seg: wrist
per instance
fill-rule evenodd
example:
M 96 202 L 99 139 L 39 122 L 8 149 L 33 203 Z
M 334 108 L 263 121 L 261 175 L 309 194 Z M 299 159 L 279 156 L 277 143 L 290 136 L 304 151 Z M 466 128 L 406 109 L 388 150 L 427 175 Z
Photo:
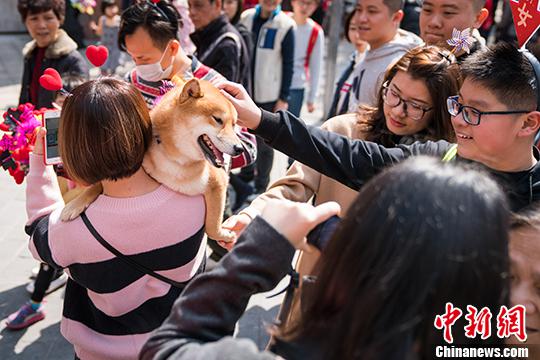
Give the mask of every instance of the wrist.
M 262 112 L 261 108 L 257 107 L 257 111 L 255 112 L 253 116 L 253 120 L 251 124 L 251 126 L 249 126 L 250 129 L 255 130 L 258 128 L 262 121 Z

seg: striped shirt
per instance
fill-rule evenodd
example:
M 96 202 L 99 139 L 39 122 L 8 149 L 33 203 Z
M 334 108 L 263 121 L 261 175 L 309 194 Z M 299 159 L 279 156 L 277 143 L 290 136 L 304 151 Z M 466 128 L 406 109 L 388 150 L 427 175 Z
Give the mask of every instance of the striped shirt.
M 58 269 L 64 269 L 70 277 L 66 289 L 61 330 L 64 337 L 73 344 L 78 357 L 84 359 L 136 359 L 139 351 L 151 332 L 161 324 L 168 315 L 181 290 L 132 268 L 107 250 L 90 234 L 79 217 L 72 222 L 63 222 L 58 218 L 64 205 L 52 166 L 44 166 L 42 157 L 31 154 L 30 170 L 27 180 L 27 208 L 28 220 L 26 230 L 31 236 L 29 248 L 35 258 Z M 86 212 L 93 225 L 107 241 L 125 255 L 168 278 L 180 282 L 187 282 L 204 267 L 206 241 L 204 235 L 205 203 L 202 195 L 188 196 L 177 193 L 162 185 L 152 192 L 132 198 L 116 198 L 100 195 L 89 207 Z
M 149 108 L 153 108 L 155 103 L 163 94 L 164 89 L 169 81 L 162 80 L 153 82 L 142 79 L 137 73 L 135 68 L 132 71 L 127 74 L 127 81 L 133 84 L 142 94 Z M 244 152 L 240 155 L 232 158 L 231 163 L 231 169 L 240 168 L 251 164 L 255 162 L 257 153 L 256 139 L 254 135 L 250 134 L 246 128 L 237 127 L 236 132 L 244 148 Z M 195 78 L 202 80 L 210 81 L 216 78 L 225 79 L 219 72 L 203 64 L 196 57 L 188 55 L 192 62 L 190 68 L 183 76 L 184 79 Z

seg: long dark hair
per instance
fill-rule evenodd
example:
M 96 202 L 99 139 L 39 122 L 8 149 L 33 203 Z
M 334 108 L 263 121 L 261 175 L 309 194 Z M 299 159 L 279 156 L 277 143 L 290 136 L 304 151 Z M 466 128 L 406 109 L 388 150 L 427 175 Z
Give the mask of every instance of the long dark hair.
M 496 335 L 485 340 L 465 338 L 462 321 L 467 311 L 467 305 L 489 308 L 496 317 L 501 305 L 508 305 L 508 255 L 507 251 L 509 215 L 504 195 L 495 182 L 482 172 L 471 169 L 465 170 L 432 158 L 418 157 L 389 169 L 364 186 L 316 266 L 317 281 L 312 289 L 305 289 L 304 311 L 298 322 L 278 331 L 278 339 L 288 341 L 311 341 L 320 345 L 328 358 L 343 359 L 405 359 L 415 350 L 421 359 L 434 359 L 435 344 L 443 344 L 442 332 L 434 327 L 434 316 L 444 313 L 446 303 L 450 302 L 465 313 L 453 328 L 454 341 L 458 344 L 503 344 Z
M 237 4 L 237 9 L 233 17 L 230 21 L 231 24 L 235 25 L 239 22 L 241 15 L 243 11 L 243 0 L 236 0 Z M 223 1 L 222 6 L 224 2 L 225 1 Z
M 447 98 L 458 93 L 460 85 L 459 70 L 454 57 L 449 51 L 433 46 L 427 46 L 410 49 L 401 59 L 386 72 L 383 83 L 390 82 L 399 70 L 410 75 L 414 80 L 424 80 L 433 101 L 432 117 L 426 129 L 420 134 L 423 140 L 454 140 L 454 133 L 451 125 L 450 116 L 446 107 Z M 359 110 L 361 114 L 361 122 L 367 125 L 367 133 L 366 140 L 375 142 L 388 147 L 396 146 L 396 135 L 389 131 L 386 125 L 384 110 L 384 102 L 381 88 L 378 95 L 377 108 L 362 106 Z

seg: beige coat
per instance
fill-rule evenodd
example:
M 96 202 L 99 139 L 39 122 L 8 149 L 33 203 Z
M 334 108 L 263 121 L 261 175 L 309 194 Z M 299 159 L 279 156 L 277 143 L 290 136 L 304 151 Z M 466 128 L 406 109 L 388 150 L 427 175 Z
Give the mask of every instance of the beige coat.
M 294 162 L 285 176 L 272 184 L 267 191 L 256 198 L 248 207 L 241 211 L 252 218 L 260 214 L 265 206 L 267 201 L 271 199 L 286 199 L 297 202 L 307 202 L 315 195 L 315 205 L 334 200 L 340 204 L 343 216 L 355 200 L 358 193 L 342 184 L 298 162 Z M 365 137 L 364 126 L 359 124 L 358 114 L 354 113 L 337 116 L 330 119 L 321 126 L 324 129 L 355 139 L 361 139 Z M 321 253 L 315 250 L 309 253 L 301 252 L 296 265 L 296 271 L 302 276 L 310 274 Z M 296 293 L 292 306 L 287 318 L 288 322 L 299 314 L 299 293 Z

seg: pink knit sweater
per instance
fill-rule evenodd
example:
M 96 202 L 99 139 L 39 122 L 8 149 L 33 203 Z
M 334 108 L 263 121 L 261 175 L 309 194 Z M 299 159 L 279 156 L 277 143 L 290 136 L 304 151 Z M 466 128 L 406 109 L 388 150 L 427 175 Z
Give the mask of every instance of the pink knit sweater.
M 80 218 L 66 223 L 59 221 L 59 215 L 64 205 L 52 167 L 44 166 L 41 156 L 31 155 L 30 170 L 27 180 L 27 232 L 32 235 L 29 247 L 34 257 L 55 267 L 65 269 L 70 277 L 66 290 L 61 331 L 65 338 L 74 345 L 77 355 L 82 359 L 135 359 L 140 349 L 152 330 L 159 326 L 169 313 L 174 301 L 179 295 L 181 290 L 132 268 L 105 249 L 88 231 Z M 204 224 L 205 208 L 203 196 L 187 196 L 177 193 L 162 185 L 154 191 L 137 197 L 127 198 L 114 198 L 102 195 L 87 209 L 86 214 L 94 226 L 103 237 L 123 254 L 165 276 L 179 282 L 188 282 L 204 265 L 205 253 Z

